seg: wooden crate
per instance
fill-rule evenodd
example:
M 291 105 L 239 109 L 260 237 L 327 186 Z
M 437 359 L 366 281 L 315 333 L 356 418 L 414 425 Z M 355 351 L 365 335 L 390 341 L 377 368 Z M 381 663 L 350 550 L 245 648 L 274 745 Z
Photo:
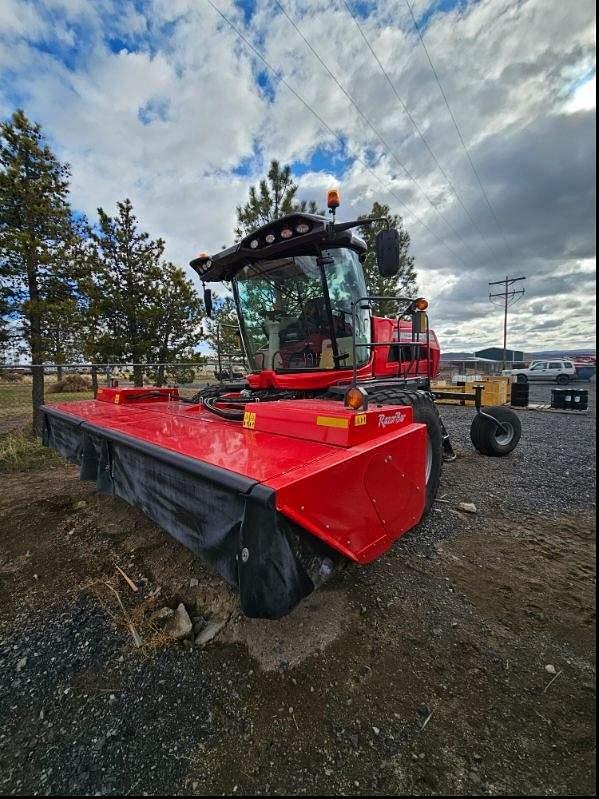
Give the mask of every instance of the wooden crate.
M 433 381 L 432 385 L 433 391 L 434 389 L 463 393 L 473 393 L 476 385 L 483 385 L 483 391 L 481 400 L 484 407 L 503 405 L 509 404 L 511 397 L 511 378 L 503 376 L 485 378 L 481 381 L 472 382 L 468 382 L 463 386 L 457 386 L 446 381 Z M 437 400 L 440 404 L 463 405 L 474 407 L 475 403 L 473 400 L 466 400 L 464 404 L 461 400 L 446 399 Z

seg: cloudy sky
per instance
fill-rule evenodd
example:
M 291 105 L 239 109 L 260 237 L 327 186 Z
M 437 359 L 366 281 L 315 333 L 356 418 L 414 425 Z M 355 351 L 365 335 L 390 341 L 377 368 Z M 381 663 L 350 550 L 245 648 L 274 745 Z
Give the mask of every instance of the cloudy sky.
M 303 197 L 322 201 L 326 187 L 339 186 L 342 191 L 341 219 L 368 211 L 374 199 L 387 203 L 402 216 L 411 236 L 421 290 L 432 302 L 432 318 L 446 351 L 501 343 L 501 317 L 488 300 L 488 281 L 526 274 L 526 296 L 513 310 L 510 344 L 530 349 L 595 346 L 595 2 L 584 0 L 299 0 L 0 0 L 0 115 L 6 118 L 18 105 L 42 124 L 59 157 L 72 163 L 72 206 L 93 218 L 97 205 L 112 210 L 116 201 L 129 195 L 146 230 L 167 240 L 169 257 L 184 265 L 198 250 L 215 250 L 231 242 L 236 207 L 273 157 L 292 164 Z

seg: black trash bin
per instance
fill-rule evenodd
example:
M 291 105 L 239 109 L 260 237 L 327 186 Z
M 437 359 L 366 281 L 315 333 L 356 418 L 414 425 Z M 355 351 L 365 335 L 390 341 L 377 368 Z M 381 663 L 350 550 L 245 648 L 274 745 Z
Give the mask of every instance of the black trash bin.
M 514 407 L 528 407 L 529 403 L 529 397 L 530 387 L 528 383 L 513 382 L 511 386 L 511 397 L 510 404 Z
M 582 411 L 588 409 L 588 389 L 573 389 L 569 392 L 570 396 L 566 396 L 566 407 L 570 409 Z
M 583 411 L 588 409 L 588 389 L 560 388 L 552 389 L 551 408 L 558 409 Z

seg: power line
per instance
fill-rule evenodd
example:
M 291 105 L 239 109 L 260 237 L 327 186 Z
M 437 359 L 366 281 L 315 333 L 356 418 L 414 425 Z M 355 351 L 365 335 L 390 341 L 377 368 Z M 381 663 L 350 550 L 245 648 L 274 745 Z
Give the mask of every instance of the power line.
M 266 59 L 258 49 L 248 40 L 228 17 L 216 6 L 212 0 L 205 0 L 230 27 L 243 42 L 264 64 L 280 83 L 286 87 L 336 140 L 345 148 L 346 143 L 342 136 L 335 132 L 311 106 L 291 85 Z M 431 236 L 465 267 L 468 268 L 461 256 L 455 252 L 447 242 L 440 239 L 424 220 L 412 211 L 413 216 L 422 227 L 429 232 Z M 359 156 L 355 154 L 354 158 L 393 196 L 401 207 L 405 207 L 400 197 L 388 186 L 392 185 L 382 180 L 372 168 Z
M 508 308 L 523 297 L 525 293 L 525 288 L 517 289 L 513 286 L 521 281 L 526 280 L 526 277 L 510 278 L 507 275 L 504 279 L 497 281 L 489 282 L 489 287 L 501 285 L 504 286 L 504 291 L 493 294 L 489 292 L 489 299 L 492 303 L 496 299 L 501 299 L 504 309 L 504 324 L 503 347 L 503 369 L 506 369 L 507 357 L 507 334 Z
M 491 254 L 493 254 L 493 250 L 486 240 L 476 221 L 462 199 L 449 175 L 438 159 L 427 138 L 420 128 L 417 122 L 403 100 L 369 40 L 347 0 L 343 0 L 344 5 L 352 18 L 361 36 L 374 58 L 401 107 L 403 111 L 407 116 L 416 132 L 424 144 L 429 153 L 454 194 L 460 205 L 474 226 L 479 236 L 488 249 Z
M 453 235 L 459 238 L 466 248 L 466 242 L 461 234 L 445 218 L 417 179 L 400 159 L 369 118 L 364 112 L 353 97 L 344 87 L 303 33 L 299 27 L 278 0 L 274 0 L 276 5 L 304 42 L 311 52 L 345 96 L 354 107 L 368 126 L 375 134 L 386 150 L 399 165 L 406 175 L 416 186 Z M 467 211 L 456 191 L 439 164 L 441 170 L 448 181 L 462 207 Z M 475 258 L 477 256 L 472 252 Z
M 409 0 L 404 0 L 407 6 L 415 29 L 417 33 L 438 86 L 442 97 L 446 106 L 462 146 L 482 192 L 488 207 L 502 237 L 507 251 L 513 258 L 514 254 L 505 234 L 502 224 L 490 199 L 475 165 L 458 124 L 430 55 L 420 28 L 418 24 Z

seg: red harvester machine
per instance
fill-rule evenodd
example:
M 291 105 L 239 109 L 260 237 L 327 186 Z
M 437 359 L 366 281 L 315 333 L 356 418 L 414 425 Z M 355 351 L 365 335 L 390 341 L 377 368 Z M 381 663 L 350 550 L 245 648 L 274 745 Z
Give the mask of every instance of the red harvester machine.
M 440 347 L 429 325 L 424 298 L 393 297 L 398 312 L 391 318 L 372 315 L 377 302 L 391 299 L 368 296 L 361 264 L 367 247 L 351 230 L 378 220 L 335 222 L 338 193 L 329 193 L 330 218 L 296 212 L 263 227 L 234 246 L 211 257 L 203 255 L 190 262 L 203 281 L 231 281 L 250 372 L 244 384 L 209 386 L 191 400 L 182 399 L 175 388 L 103 388 L 95 400 L 43 406 L 44 442 L 80 466 L 81 478 L 95 481 L 99 492 L 115 495 L 142 509 L 151 519 L 211 565 L 239 592 L 242 610 L 248 616 L 278 618 L 286 614 L 347 559 L 364 565 L 384 553 L 399 537 L 419 523 L 436 497 L 444 458 L 453 457 L 450 441 L 435 405 L 430 380 L 439 371 Z M 479 392 L 470 436 L 480 453 L 499 456 L 512 452 L 520 437 L 519 417 L 507 408 L 481 409 Z M 382 275 L 393 276 L 399 268 L 398 231 L 386 228 L 377 235 L 377 262 Z M 203 289 L 207 314 L 211 313 L 211 291 Z

